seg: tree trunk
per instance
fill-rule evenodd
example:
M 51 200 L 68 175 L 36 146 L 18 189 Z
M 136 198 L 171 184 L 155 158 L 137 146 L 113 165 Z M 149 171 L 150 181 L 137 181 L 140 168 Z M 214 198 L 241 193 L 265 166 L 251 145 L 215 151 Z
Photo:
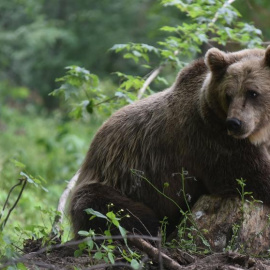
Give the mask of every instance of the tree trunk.
M 192 209 L 192 213 L 195 225 L 208 241 L 213 252 L 222 252 L 227 248 L 230 250 L 248 252 L 246 253 L 260 255 L 265 254 L 270 248 L 270 207 L 258 202 L 252 202 L 246 201 L 242 203 L 240 198 L 236 197 L 231 197 L 227 198 L 214 196 L 202 196 L 196 203 Z M 204 244 L 198 234 L 195 237 L 196 245 L 201 246 Z

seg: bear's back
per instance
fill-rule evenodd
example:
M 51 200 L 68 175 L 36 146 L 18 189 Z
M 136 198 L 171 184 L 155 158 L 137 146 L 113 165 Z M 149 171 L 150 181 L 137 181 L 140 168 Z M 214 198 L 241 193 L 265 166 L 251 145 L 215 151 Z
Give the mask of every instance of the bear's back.
M 162 170 L 166 171 L 168 164 L 173 164 L 175 159 L 176 145 L 181 137 L 179 133 L 190 119 L 190 115 L 195 115 L 197 110 L 196 105 L 198 100 L 199 90 L 207 72 L 207 68 L 202 58 L 189 65 L 181 71 L 174 85 L 170 88 L 124 107 L 113 114 L 103 125 L 97 133 L 90 147 L 87 157 L 81 170 L 81 175 L 79 181 L 84 181 L 87 179 L 108 184 L 121 189 L 123 192 L 128 193 L 128 186 L 132 186 L 130 169 L 142 170 L 147 176 L 151 177 L 152 172 L 163 174 Z

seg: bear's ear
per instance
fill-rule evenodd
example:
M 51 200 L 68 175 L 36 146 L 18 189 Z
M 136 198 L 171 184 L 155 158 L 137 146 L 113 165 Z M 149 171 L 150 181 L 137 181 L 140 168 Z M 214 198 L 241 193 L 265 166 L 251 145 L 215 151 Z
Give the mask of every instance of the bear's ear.
M 270 67 L 270 44 L 266 49 L 265 53 L 264 62 L 266 66 Z
M 226 53 L 223 52 L 216 48 L 212 48 L 208 50 L 205 56 L 205 62 L 209 69 L 215 74 L 223 74 L 226 70 L 229 65 L 230 65 L 230 62 L 228 58 Z

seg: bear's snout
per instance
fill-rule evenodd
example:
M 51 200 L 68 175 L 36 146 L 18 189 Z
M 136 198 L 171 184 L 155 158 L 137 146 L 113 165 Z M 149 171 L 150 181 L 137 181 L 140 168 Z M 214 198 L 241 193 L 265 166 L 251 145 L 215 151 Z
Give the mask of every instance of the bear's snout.
M 227 129 L 230 133 L 235 134 L 239 133 L 241 131 L 242 123 L 239 119 L 235 118 L 228 118 L 226 121 L 226 125 Z

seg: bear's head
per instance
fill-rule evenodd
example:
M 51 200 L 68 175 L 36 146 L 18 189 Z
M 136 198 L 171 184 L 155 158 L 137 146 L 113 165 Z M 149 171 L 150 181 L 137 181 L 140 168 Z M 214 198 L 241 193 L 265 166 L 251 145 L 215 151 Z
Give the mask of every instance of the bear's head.
M 208 74 L 202 89 L 202 94 L 209 108 L 223 121 L 227 128 L 228 135 L 238 139 L 243 139 L 247 138 L 254 144 L 261 144 L 267 141 L 270 137 L 270 45 L 266 50 L 254 49 L 245 50 L 235 53 L 226 53 L 214 48 L 210 49 L 205 56 L 205 62 L 209 70 Z

